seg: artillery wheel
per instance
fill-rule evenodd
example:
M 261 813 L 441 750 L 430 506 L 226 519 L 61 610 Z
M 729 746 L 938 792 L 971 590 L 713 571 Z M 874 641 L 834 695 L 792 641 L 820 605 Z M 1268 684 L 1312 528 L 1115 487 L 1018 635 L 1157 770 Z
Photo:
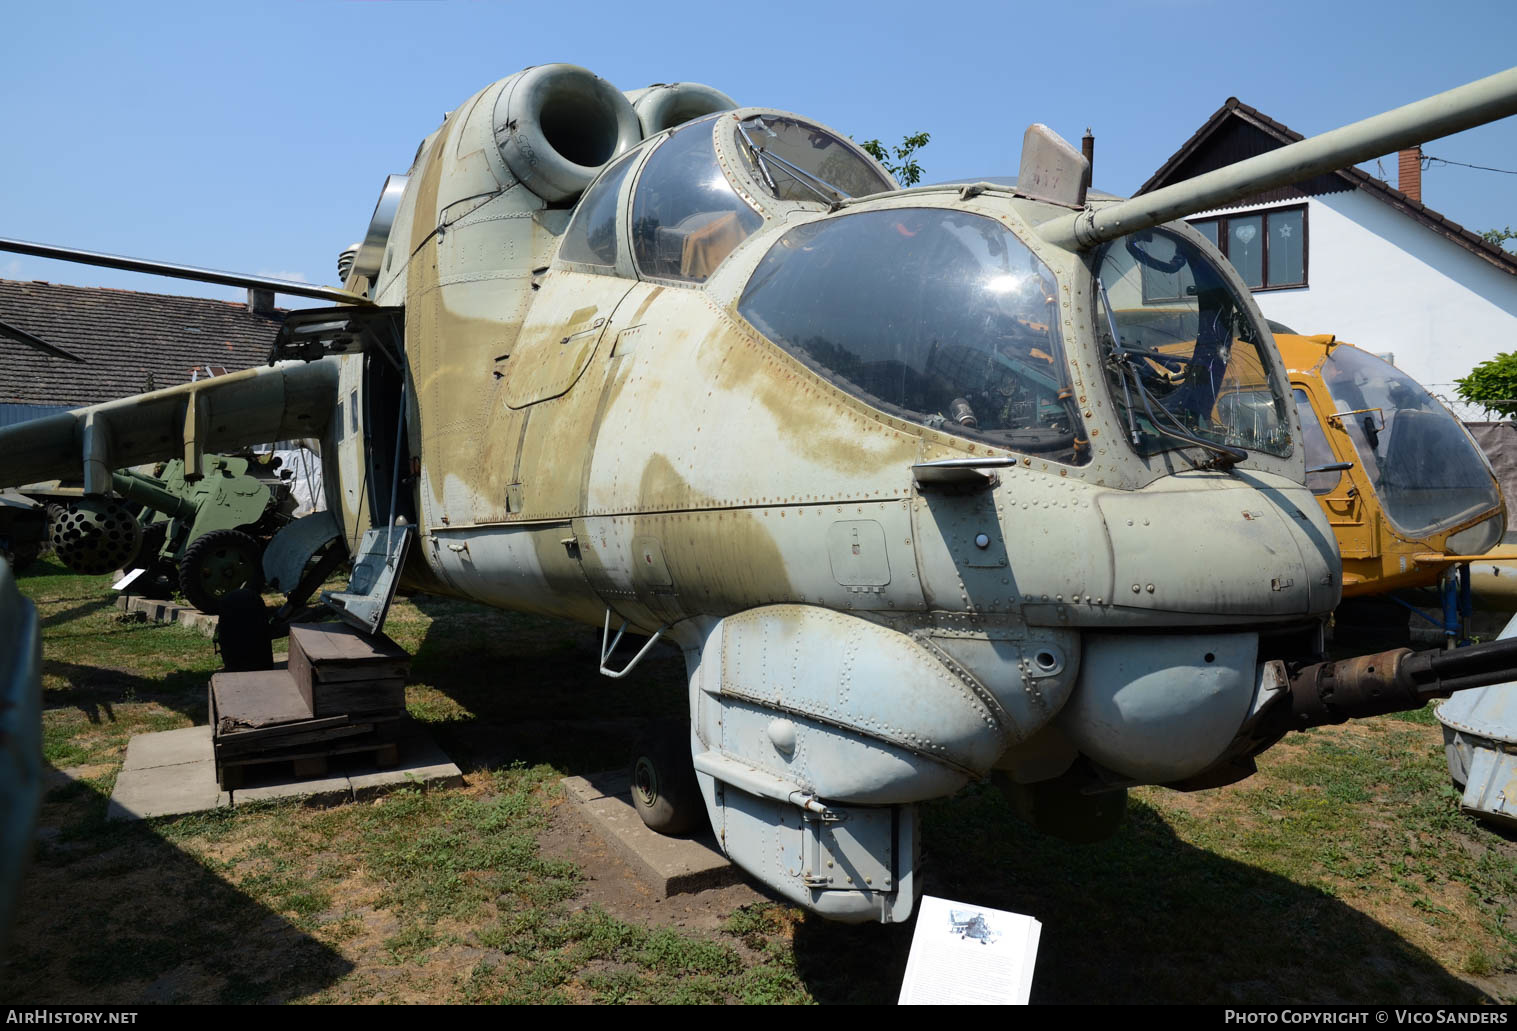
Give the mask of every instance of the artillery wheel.
M 631 793 L 633 805 L 646 826 L 659 833 L 669 835 L 683 834 L 699 826 L 706 814 L 691 757 L 688 726 L 681 720 L 677 726 L 658 726 L 649 736 L 634 762 L 631 773 Z
M 184 552 L 180 562 L 179 581 L 181 591 L 188 602 L 203 612 L 216 613 L 220 611 L 221 602 L 230 592 L 243 588 L 260 591 L 263 584 L 260 545 L 253 537 L 236 530 L 213 530 L 191 542 Z

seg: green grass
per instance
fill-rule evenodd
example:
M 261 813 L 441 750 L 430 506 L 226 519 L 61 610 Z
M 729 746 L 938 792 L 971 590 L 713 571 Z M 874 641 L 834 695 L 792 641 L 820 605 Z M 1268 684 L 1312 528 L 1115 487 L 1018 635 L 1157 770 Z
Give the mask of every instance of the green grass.
M 218 664 L 208 639 L 176 628 L 118 622 L 103 579 L 71 577 L 52 565 L 20 582 L 44 616 L 46 760 L 75 774 L 50 785 L 9 959 L 0 968 L 0 995 L 18 1002 L 251 1002 L 804 1003 L 891 1002 L 898 991 L 913 928 L 837 925 L 774 902 L 719 912 L 715 930 L 692 930 L 624 912 L 572 860 L 544 853 L 563 776 L 621 766 L 648 721 L 681 712 L 686 701 L 681 657 L 660 648 L 624 683 L 595 675 L 599 631 L 432 598 L 398 600 L 386 629 L 416 655 L 406 704 L 467 773 L 467 787 L 426 792 L 408 788 L 374 801 L 322 810 L 275 802 L 130 825 L 106 821 L 106 802 L 131 735 L 205 721 L 205 680 Z M 1517 845 L 1460 815 L 1432 715 L 1419 713 L 1293 735 L 1261 759 L 1258 776 L 1228 788 L 1194 795 L 1139 789 L 1115 838 L 1096 845 L 1070 846 L 1030 831 L 987 783 L 923 807 L 924 868 L 931 894 L 1033 914 L 1044 923 L 1033 1000 L 1237 1003 L 1517 1001 Z

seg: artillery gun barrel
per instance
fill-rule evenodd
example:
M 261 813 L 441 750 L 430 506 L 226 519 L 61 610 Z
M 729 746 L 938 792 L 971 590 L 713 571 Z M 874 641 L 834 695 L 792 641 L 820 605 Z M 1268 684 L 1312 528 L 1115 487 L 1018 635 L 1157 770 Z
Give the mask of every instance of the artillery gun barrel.
M 1299 668 L 1289 675 L 1289 692 L 1288 725 L 1290 730 L 1345 722 L 1350 719 L 1420 708 L 1430 700 L 1463 690 L 1517 680 L 1517 638 L 1489 642 L 1451 651 L 1436 649 L 1417 652 L 1403 648 L 1342 660 L 1319 663 Z
M 1260 192 L 1296 182 L 1517 113 L 1517 67 L 1404 106 L 1116 204 L 1077 212 L 1042 225 L 1038 232 L 1052 242 L 1070 249 L 1085 249 L 1111 239 L 1226 204 Z
M 114 472 L 111 477 L 114 490 L 125 499 L 149 507 L 174 519 L 194 519 L 199 506 L 190 499 L 175 494 L 167 489 L 166 483 L 153 477 L 127 470 Z

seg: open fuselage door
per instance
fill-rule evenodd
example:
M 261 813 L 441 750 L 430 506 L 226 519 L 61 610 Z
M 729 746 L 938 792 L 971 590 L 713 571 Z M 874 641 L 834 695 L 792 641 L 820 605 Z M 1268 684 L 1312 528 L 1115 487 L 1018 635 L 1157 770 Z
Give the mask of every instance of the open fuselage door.
M 348 590 L 325 595 L 345 621 L 373 633 L 381 626 L 394 592 L 417 519 L 407 423 L 409 389 L 404 350 L 404 315 L 401 307 L 310 309 L 290 315 L 275 344 L 275 357 L 313 360 L 336 355 L 341 363 L 337 399 L 328 442 L 337 468 L 328 470 L 328 481 L 338 484 L 327 495 L 334 514 L 333 532 L 340 533 L 355 565 Z

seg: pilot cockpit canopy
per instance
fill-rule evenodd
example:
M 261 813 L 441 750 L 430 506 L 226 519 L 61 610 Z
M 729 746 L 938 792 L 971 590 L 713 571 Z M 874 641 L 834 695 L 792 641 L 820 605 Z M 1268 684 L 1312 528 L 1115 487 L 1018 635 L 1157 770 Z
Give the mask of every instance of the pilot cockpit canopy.
M 623 182 L 636 163 L 639 153 L 633 150 L 604 170 L 583 196 L 573 219 L 564 236 L 559 253 L 563 260 L 613 268 L 618 264 L 617 218 L 618 202 Z
M 819 125 L 779 112 L 751 108 L 708 115 L 677 127 L 613 162 L 584 193 L 560 246 L 560 259 L 593 271 L 696 284 L 705 282 L 731 253 L 769 218 L 801 205 L 824 209 L 849 198 L 897 189 L 883 168 L 853 143 Z
M 826 203 L 888 191 L 898 188 L 881 167 L 854 144 L 817 125 L 790 116 L 768 112 L 739 112 L 735 117 L 740 155 L 750 174 L 769 195 L 781 201 L 819 201 Z
M 738 311 L 754 328 L 836 386 L 889 415 L 953 434 L 1075 465 L 1087 463 L 1091 453 L 1069 381 L 1057 309 L 1057 284 L 1051 269 L 1004 224 L 983 215 L 940 208 L 895 207 L 847 214 L 795 226 L 778 239 L 756 266 L 739 301 Z
M 644 277 L 704 282 L 734 248 L 763 223 L 763 216 L 738 195 L 717 161 L 712 130 L 718 115 L 680 127 L 648 156 L 641 171 L 632 197 L 631 238 L 637 269 Z

